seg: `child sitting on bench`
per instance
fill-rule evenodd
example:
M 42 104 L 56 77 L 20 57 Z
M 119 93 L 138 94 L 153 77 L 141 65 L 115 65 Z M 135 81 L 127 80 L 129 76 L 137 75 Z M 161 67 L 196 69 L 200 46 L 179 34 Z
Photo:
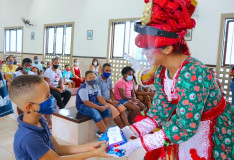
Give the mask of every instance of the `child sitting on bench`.
M 96 124 L 99 129 L 99 131 L 95 134 L 99 137 L 101 137 L 107 130 L 107 126 L 111 113 L 109 107 L 109 106 L 103 97 L 102 98 L 101 92 L 99 87 L 96 83 L 96 76 L 93 71 L 87 71 L 85 74 L 85 79 L 86 83 L 82 84 L 78 90 L 76 98 L 76 106 L 78 111 L 82 114 L 92 118 Z

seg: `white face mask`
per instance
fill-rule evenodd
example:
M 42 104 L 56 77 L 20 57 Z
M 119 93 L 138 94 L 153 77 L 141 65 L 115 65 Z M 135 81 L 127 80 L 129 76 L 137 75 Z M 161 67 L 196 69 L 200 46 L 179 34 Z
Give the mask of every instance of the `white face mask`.
M 2 69 L 5 65 L 6 67 L 6 64 L 2 64 Z
M 96 67 L 98 63 L 96 62 L 93 63 Z

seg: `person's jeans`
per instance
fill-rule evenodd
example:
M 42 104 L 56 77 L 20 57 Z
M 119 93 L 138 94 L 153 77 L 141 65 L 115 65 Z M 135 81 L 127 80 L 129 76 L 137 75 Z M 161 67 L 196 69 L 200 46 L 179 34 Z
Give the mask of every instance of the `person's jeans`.
M 234 105 L 234 81 L 232 81 L 230 86 L 232 93 L 232 105 Z
M 57 92 L 56 90 L 50 89 L 50 92 L 57 101 L 57 106 L 58 104 L 59 109 L 61 109 L 65 108 L 66 105 L 69 101 L 71 96 L 71 92 L 67 90 L 66 90 L 62 93 Z M 62 99 L 63 97 L 63 101 Z
M 90 117 L 95 121 L 93 122 L 97 123 L 104 119 L 105 118 L 107 118 L 111 116 L 111 113 L 109 108 L 108 108 L 104 111 L 102 112 L 96 109 L 89 107 L 84 104 L 80 104 L 78 110 L 80 113 L 86 116 Z M 102 106 L 102 104 L 98 103 L 94 103 L 97 105 Z

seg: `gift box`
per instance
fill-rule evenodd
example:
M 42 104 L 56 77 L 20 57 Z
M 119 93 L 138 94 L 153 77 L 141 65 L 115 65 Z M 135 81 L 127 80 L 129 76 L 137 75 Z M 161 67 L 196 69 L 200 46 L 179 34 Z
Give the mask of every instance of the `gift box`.
M 111 154 L 118 155 L 116 156 L 120 157 L 124 156 L 125 150 L 119 150 L 114 148 L 117 147 L 126 143 L 127 143 L 127 140 L 124 135 L 120 128 L 117 125 L 116 127 L 112 127 L 108 129 L 106 133 L 104 133 L 102 137 L 98 140 L 100 141 L 104 141 L 104 139 L 107 143 L 108 141 L 108 147 L 106 148 L 106 152 L 111 155 Z

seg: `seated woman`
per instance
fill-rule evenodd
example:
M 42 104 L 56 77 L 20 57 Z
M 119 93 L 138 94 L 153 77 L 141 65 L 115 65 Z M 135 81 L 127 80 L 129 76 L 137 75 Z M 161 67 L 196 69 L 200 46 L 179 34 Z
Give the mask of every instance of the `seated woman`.
M 136 99 L 136 96 L 134 91 L 133 80 L 133 69 L 129 66 L 125 67 L 121 70 L 123 77 L 118 80 L 115 84 L 114 89 L 115 98 L 129 110 L 130 110 L 130 112 L 128 116 L 128 120 L 131 125 L 133 123 L 135 118 L 139 113 L 139 112 L 144 110 L 145 109 L 145 105 L 139 100 Z
M 99 74 L 101 74 L 102 70 L 101 72 L 101 67 L 99 67 L 98 59 L 96 58 L 94 58 L 91 65 L 90 66 L 90 70 L 94 72 L 97 77 Z
M 8 87 L 8 89 L 12 80 L 13 75 L 18 67 L 19 66 L 14 65 L 14 59 L 12 55 L 11 55 L 6 58 L 7 64 L 8 65 L 5 65 L 2 69 L 2 71 L 4 78 L 6 81 Z
M 84 82 L 84 78 L 82 77 L 80 68 L 79 67 L 79 60 L 78 59 L 74 59 L 74 66 L 71 67 L 71 70 L 73 78 L 70 78 L 75 82 L 75 86 L 76 88 L 80 87 L 80 85 Z
M 72 78 L 72 72 L 70 70 L 70 66 L 69 65 L 65 65 L 65 70 L 63 71 L 63 75 L 64 85 L 68 85 L 68 88 L 75 88 L 75 82 L 74 82 L 69 78 Z
M 50 92 L 57 101 L 57 106 L 58 104 L 59 109 L 61 109 L 65 108 L 66 105 L 70 99 L 71 95 L 71 92 L 65 89 L 63 85 L 62 74 L 60 70 L 58 69 L 59 67 L 59 60 L 58 58 L 54 58 L 52 61 L 52 67 L 47 69 L 44 74 L 44 78 L 48 83 L 50 88 Z M 63 97 L 63 101 L 62 99 Z

